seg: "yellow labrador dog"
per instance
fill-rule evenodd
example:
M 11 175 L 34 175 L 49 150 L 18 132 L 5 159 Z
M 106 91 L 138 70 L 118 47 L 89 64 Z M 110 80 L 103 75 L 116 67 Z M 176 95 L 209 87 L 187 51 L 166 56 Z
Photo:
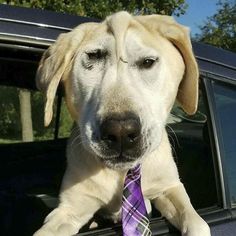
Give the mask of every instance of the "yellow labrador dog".
M 76 127 L 71 136 L 67 151 L 68 164 L 61 188 L 59 206 L 48 215 L 43 226 L 33 235 L 38 236 L 67 236 L 76 234 L 83 225 L 89 221 L 97 211 L 101 209 L 115 219 L 119 217 L 124 179 L 128 169 L 141 162 L 142 190 L 145 198 L 150 200 L 157 209 L 175 226 L 186 236 L 210 236 L 209 227 L 193 208 L 184 187 L 180 181 L 165 128 L 166 121 L 176 97 L 179 103 L 187 113 L 192 114 L 196 111 L 198 98 L 198 68 L 193 54 L 188 31 L 185 27 L 176 23 L 171 17 L 158 15 L 142 16 L 132 16 L 126 12 L 120 12 L 110 16 L 103 23 L 86 23 L 79 26 L 69 33 L 63 34 L 56 41 L 44 54 L 39 66 L 37 74 L 37 85 L 46 93 L 45 118 L 45 124 L 49 125 L 53 114 L 53 102 L 59 82 L 64 83 L 67 106 L 76 123 Z

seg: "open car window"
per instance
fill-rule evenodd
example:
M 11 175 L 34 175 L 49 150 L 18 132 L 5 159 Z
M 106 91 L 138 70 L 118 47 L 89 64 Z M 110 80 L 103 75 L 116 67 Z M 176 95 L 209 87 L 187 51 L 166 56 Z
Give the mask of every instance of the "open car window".
M 170 141 L 173 148 L 173 152 L 180 176 L 181 180 L 184 184 L 192 202 L 193 206 L 197 209 L 202 209 L 217 206 L 218 202 L 217 196 L 215 175 L 212 149 L 209 136 L 209 131 L 210 119 L 208 116 L 208 109 L 202 91 L 200 90 L 198 110 L 195 115 L 189 116 L 179 107 L 175 105 L 172 110 L 168 120 L 167 127 Z
M 44 118 L 44 98 L 41 92 L 14 87 L 4 86 L 0 86 L 0 107 L 1 111 L 0 124 L 0 143 L 30 142 L 44 140 L 50 140 L 54 139 L 55 115 L 49 128 L 45 128 L 43 122 Z
M 0 71 L 1 75 L 0 80 L 0 110 L 1 114 L 0 119 L 0 143 L 12 143 L 25 141 L 27 142 L 47 140 L 51 140 L 57 138 L 61 138 L 68 137 L 70 133 L 72 125 L 72 121 L 66 109 L 64 99 L 55 98 L 54 113 L 53 119 L 49 127 L 44 127 L 44 97 L 42 93 L 36 90 L 35 81 L 35 75 L 37 68 L 38 62 L 43 51 L 34 49 L 35 48 L 25 47 L 0 45 Z

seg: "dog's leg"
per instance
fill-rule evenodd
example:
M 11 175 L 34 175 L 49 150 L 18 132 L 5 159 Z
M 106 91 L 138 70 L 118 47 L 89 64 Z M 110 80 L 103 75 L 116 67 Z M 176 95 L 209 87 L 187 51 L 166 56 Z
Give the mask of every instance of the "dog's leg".
M 81 227 L 85 224 L 92 218 L 94 214 L 101 206 L 100 202 L 90 197 L 83 196 L 79 195 L 81 196 L 77 196 L 78 200 L 81 204 L 77 207 L 62 203 L 46 217 L 44 225 L 32 236 L 71 236 L 77 233 Z
M 183 236 L 211 236 L 209 227 L 205 221 L 199 216 L 192 206 L 188 196 L 183 185 L 179 183 L 179 185 L 171 188 L 166 191 L 160 196 L 153 200 L 155 206 L 161 213 L 165 217 L 177 228 L 181 231 Z

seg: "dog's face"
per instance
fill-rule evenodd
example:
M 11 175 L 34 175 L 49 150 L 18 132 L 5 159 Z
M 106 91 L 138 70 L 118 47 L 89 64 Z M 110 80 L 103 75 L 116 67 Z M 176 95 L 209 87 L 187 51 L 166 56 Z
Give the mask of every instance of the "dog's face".
M 167 117 L 178 93 L 179 100 L 185 110 L 190 113 L 195 112 L 197 100 L 197 80 L 198 74 L 196 63 L 192 54 L 190 43 L 185 29 L 178 25 L 168 17 L 161 16 L 133 17 L 126 13 L 122 12 L 109 17 L 102 24 L 86 24 L 63 36 L 45 53 L 38 71 L 38 75 L 41 84 L 47 92 L 46 117 L 46 124 L 51 119 L 49 114 L 55 93 L 55 88 L 61 79 L 65 82 L 66 98 L 69 110 L 80 128 L 81 141 L 84 147 L 96 155 L 108 166 L 114 168 L 129 168 L 139 161 L 147 154 L 158 148 L 160 144 Z M 181 83 L 182 88 L 178 89 Z
M 118 54 L 116 46 L 116 40 L 113 34 L 108 32 L 106 27 L 102 28 L 98 27 L 98 32 L 94 31 L 94 35 L 99 35 L 101 36 L 89 39 L 76 56 L 71 77 L 73 85 L 72 87 L 77 105 L 80 109 L 79 119 L 77 119 L 81 132 L 82 142 L 98 156 L 102 158 L 108 166 L 128 165 L 136 161 L 147 153 L 157 148 L 160 143 L 167 116 L 174 101 L 179 83 L 183 76 L 185 67 L 182 57 L 176 48 L 166 39 L 158 35 L 154 38 L 145 36 L 149 33 L 143 29 L 141 34 L 139 27 L 130 27 L 126 32 L 120 54 Z

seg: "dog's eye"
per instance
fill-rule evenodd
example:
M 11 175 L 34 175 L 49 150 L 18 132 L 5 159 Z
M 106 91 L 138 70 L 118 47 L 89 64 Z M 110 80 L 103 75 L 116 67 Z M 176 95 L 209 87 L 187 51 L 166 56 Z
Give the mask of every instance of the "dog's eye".
M 144 61 L 143 59 L 139 65 L 139 66 L 141 69 L 145 68 L 143 69 L 148 69 L 152 67 L 154 63 L 159 59 L 157 58 L 145 58 Z
M 89 60 L 99 60 L 104 58 L 105 57 L 105 53 L 101 50 L 100 49 L 90 52 L 88 52 L 86 53 L 88 57 Z

